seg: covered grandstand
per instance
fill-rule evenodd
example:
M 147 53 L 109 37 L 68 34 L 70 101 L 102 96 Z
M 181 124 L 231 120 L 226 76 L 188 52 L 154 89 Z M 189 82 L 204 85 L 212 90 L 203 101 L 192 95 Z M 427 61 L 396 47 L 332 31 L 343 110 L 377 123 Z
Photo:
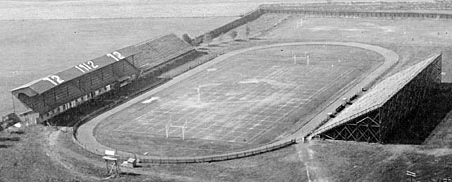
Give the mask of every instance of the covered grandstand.
M 153 69 L 158 69 L 158 66 L 163 65 L 174 59 L 190 53 L 194 50 L 192 46 L 180 39 L 175 34 L 171 34 L 149 40 L 139 44 L 126 47 L 89 61 L 87 61 L 49 76 L 31 82 L 17 88 L 11 90 L 12 94 L 26 106 L 30 111 L 26 113 L 29 121 L 31 117 L 34 117 L 30 120 L 41 122 L 49 119 L 96 97 L 115 89 L 123 86 L 144 75 L 143 73 Z
M 26 107 L 39 114 L 38 121 L 44 121 L 79 105 L 93 98 L 108 92 L 116 87 L 118 82 L 128 80 L 133 80 L 140 71 L 128 62 L 123 60 L 118 61 L 106 55 L 80 64 L 41 79 L 36 80 L 12 90 L 12 94 L 20 100 Z
M 422 102 L 431 97 L 432 91 L 441 81 L 441 66 L 442 56 L 439 54 L 406 69 L 387 78 L 382 81 L 351 105 L 347 107 L 335 117 L 330 119 L 323 125 L 313 132 L 308 138 L 318 138 L 338 140 L 346 140 L 385 143 L 391 133 L 403 128 L 401 121 Z

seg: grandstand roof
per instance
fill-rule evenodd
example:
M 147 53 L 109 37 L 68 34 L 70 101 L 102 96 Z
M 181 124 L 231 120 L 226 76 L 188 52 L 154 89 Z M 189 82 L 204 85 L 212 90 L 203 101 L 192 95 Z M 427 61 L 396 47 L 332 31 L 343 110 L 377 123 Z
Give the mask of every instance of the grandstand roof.
M 91 60 L 61 71 L 43 78 L 35 80 L 26 84 L 11 90 L 12 93 L 16 95 L 20 93 L 23 93 L 30 97 L 43 93 L 63 83 L 71 80 L 93 71 L 94 71 L 111 64 L 118 60 L 108 55 L 104 55 L 102 56 Z M 137 53 L 139 50 L 132 46 L 124 48 L 114 52 L 119 52 L 123 57 L 127 57 Z
M 80 64 L 59 72 L 31 82 L 11 90 L 12 93 L 17 96 L 19 93 L 23 93 L 30 97 L 41 94 L 55 87 L 64 82 L 66 82 L 111 64 L 121 59 L 114 53 L 118 52 L 121 56 L 126 58 L 133 55 L 140 55 L 138 54 L 146 51 L 146 58 L 141 62 L 134 66 L 141 69 L 152 67 L 177 57 L 193 49 L 192 46 L 179 38 L 174 34 L 169 34 L 155 38 L 133 45 L 120 49 L 114 52 Z
M 331 119 L 314 132 L 313 136 L 321 133 L 336 126 L 340 125 L 363 114 L 374 110 L 380 107 L 384 104 L 390 99 L 400 90 L 405 86 L 430 64 L 434 61 L 437 56 L 435 56 L 416 64 L 385 79 L 376 85 L 364 95 L 351 105 L 339 113 L 336 117 Z

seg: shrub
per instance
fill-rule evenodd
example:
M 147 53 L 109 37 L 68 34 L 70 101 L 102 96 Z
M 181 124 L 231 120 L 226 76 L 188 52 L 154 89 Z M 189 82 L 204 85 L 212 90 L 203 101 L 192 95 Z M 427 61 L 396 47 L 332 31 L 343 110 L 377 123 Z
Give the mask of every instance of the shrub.
M 245 28 L 245 34 L 247 38 L 249 37 L 251 30 L 248 24 L 247 24 Z
M 233 30 L 229 33 L 229 34 L 232 39 L 235 40 L 235 38 L 236 38 L 238 34 L 237 31 Z
M 209 44 L 212 40 L 212 36 L 208 33 L 206 33 L 205 35 L 204 33 L 203 39 L 203 43 Z
M 192 40 L 187 33 L 186 33 L 182 35 L 182 38 L 183 40 L 191 45 L 192 45 Z

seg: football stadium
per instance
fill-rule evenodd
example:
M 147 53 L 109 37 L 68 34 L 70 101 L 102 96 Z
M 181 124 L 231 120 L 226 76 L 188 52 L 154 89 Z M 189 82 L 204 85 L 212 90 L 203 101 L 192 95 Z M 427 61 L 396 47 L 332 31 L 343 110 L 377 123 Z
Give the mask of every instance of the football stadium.
M 24 39 L 14 46 L 5 34 L 5 50 L 20 46 L 31 46 L 27 50 L 33 50 L 48 44 L 62 49 L 64 53 L 55 53 L 52 47 L 47 50 L 33 52 L 46 59 L 34 63 L 35 56 L 28 52 L 5 57 L 29 62 L 17 63 L 13 76 L 6 77 L 4 112 L 0 127 L 0 150 L 5 161 L 0 163 L 0 180 L 11 181 L 96 181 L 101 180 L 124 181 L 452 181 L 452 129 L 452 94 L 450 58 L 452 54 L 452 3 L 447 1 L 409 1 L 297 2 L 265 3 L 253 6 L 240 14 L 222 17 L 223 10 L 218 10 L 218 16 L 196 18 L 190 17 L 152 19 L 131 17 L 127 20 L 112 18 L 89 20 L 70 20 L 70 28 L 64 28 L 68 20 L 33 20 L 45 25 L 34 29 L 53 34 L 35 41 L 38 46 L 29 45 L 26 33 L 14 36 Z M 27 26 L 27 21 L 5 20 L 5 24 L 15 28 Z M 27 66 L 36 72 L 24 74 L 18 69 Z M 113 26 L 128 21 L 138 21 L 120 28 Z M 87 40 L 75 38 L 75 44 L 69 40 L 78 33 Z M 61 27 L 49 32 L 46 27 Z M 162 26 L 159 30 L 150 27 Z M 76 46 L 65 50 L 68 45 Z M 30 63 L 43 66 L 33 67 Z

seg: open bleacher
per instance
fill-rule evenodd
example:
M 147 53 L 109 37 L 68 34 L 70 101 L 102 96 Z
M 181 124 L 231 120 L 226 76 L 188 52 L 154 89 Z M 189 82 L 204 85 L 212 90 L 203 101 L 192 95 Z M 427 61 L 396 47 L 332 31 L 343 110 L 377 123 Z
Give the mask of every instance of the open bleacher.
M 429 91 L 436 82 L 440 82 L 441 62 L 441 55 L 428 59 L 410 67 L 385 79 L 379 83 L 351 105 L 343 110 L 335 117 L 329 120 L 310 135 L 322 138 L 330 139 L 349 140 L 363 141 L 382 142 L 386 134 L 396 127 L 398 120 L 402 118 L 417 106 L 423 99 L 429 95 Z M 368 127 L 367 130 L 362 128 Z
M 134 46 L 138 49 L 142 51 L 134 56 L 134 63 L 135 67 L 145 71 L 149 69 L 153 68 L 173 59 L 190 52 L 194 50 L 192 46 L 179 38 L 174 34 L 169 34 L 154 39 L 148 40 L 142 43 L 141 43 Z

